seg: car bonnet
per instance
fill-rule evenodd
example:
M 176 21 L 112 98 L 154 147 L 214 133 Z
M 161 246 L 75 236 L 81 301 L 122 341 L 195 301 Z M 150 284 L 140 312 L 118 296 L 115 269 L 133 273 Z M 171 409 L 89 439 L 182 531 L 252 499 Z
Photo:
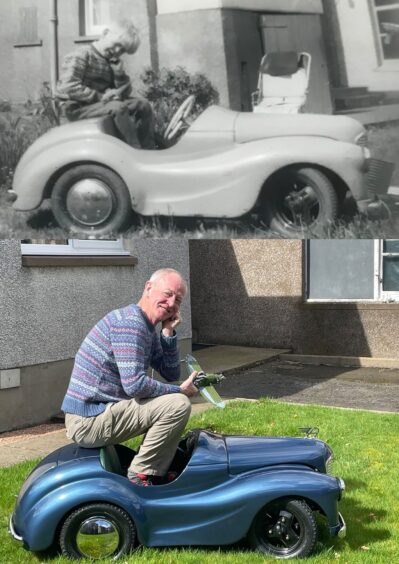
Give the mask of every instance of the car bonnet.
M 315 439 L 288 437 L 257 437 L 227 436 L 225 439 L 230 473 L 236 474 L 266 467 L 271 467 L 279 465 L 304 465 L 322 472 L 326 472 L 326 461 L 331 452 L 325 443 L 319 440 Z

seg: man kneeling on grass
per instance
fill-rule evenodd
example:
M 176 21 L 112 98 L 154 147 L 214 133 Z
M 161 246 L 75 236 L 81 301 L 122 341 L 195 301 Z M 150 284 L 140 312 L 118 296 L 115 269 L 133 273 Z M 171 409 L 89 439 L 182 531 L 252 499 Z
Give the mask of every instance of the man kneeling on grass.
M 149 486 L 165 479 L 183 430 L 189 418 L 191 408 L 190 397 L 198 392 L 192 381 L 197 373 L 193 372 L 180 386 L 160 382 L 147 376 L 147 370 L 150 366 L 156 370 L 168 381 L 177 381 L 180 375 L 180 363 L 175 329 L 181 321 L 180 306 L 188 288 L 180 273 L 172 269 L 162 269 L 155 272 L 146 283 L 142 296 L 138 303 L 110 312 L 93 327 L 84 340 L 77 354 L 69 386 L 62 405 L 68 437 L 83 447 L 99 447 L 125 441 L 135 436 L 145 433 L 144 440 L 128 471 L 128 478 L 137 485 Z M 159 338 L 154 327 L 161 322 L 161 330 Z

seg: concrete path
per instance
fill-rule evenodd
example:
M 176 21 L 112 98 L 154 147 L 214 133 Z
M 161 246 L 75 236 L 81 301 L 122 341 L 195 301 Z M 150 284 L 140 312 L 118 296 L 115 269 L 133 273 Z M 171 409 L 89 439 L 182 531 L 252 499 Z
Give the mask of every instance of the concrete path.
M 194 355 L 204 369 L 209 372 L 223 372 L 227 379 L 217 388 L 220 394 L 225 400 L 240 398 L 257 400 L 263 396 L 296 403 L 309 403 L 340 407 L 399 413 L 399 369 L 339 366 L 340 360 L 336 366 L 318 366 L 314 364 L 304 364 L 298 361 L 299 357 L 289 357 L 286 350 L 220 346 L 213 346 L 194 351 Z M 45 434 L 31 435 L 12 433 L 10 439 L 1 439 L 6 434 L 0 435 L 0 466 L 10 466 L 18 462 L 43 457 L 55 449 L 68 443 L 63 427 L 59 425 L 56 431 L 46 430 Z M 211 407 L 199 396 L 193 400 L 193 415 Z

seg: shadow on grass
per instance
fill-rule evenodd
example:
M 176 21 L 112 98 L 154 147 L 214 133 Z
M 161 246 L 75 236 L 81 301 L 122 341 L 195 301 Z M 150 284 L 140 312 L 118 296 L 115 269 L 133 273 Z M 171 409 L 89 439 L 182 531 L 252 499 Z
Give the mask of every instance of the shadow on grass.
M 48 229 L 58 229 L 59 227 L 55 219 L 51 209 L 39 209 L 38 211 L 33 213 L 31 217 L 27 221 L 27 225 L 31 228 L 35 230 Z
M 347 523 L 347 534 L 345 541 L 352 549 L 357 550 L 366 545 L 386 540 L 392 536 L 390 531 L 386 528 L 377 528 L 380 523 L 386 518 L 388 512 L 384 509 L 380 509 L 377 504 L 373 507 L 369 507 L 361 504 L 356 498 L 351 498 L 344 495 L 343 499 L 340 503 L 340 509 Z M 349 479 L 345 481 L 348 492 L 354 492 L 358 490 L 367 488 L 367 484 L 363 481 Z

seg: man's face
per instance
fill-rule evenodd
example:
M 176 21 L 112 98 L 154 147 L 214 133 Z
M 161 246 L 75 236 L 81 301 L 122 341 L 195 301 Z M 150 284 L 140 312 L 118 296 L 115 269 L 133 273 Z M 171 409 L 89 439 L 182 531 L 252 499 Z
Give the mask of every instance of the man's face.
M 106 30 L 106 31 L 99 41 L 103 55 L 109 60 L 117 60 L 126 52 L 126 48 L 118 34 Z
M 158 323 L 174 317 L 179 313 L 181 304 L 185 294 L 185 286 L 183 281 L 179 275 L 171 273 L 165 275 L 154 282 L 148 281 L 145 286 L 146 306 L 146 313 L 154 325 Z

